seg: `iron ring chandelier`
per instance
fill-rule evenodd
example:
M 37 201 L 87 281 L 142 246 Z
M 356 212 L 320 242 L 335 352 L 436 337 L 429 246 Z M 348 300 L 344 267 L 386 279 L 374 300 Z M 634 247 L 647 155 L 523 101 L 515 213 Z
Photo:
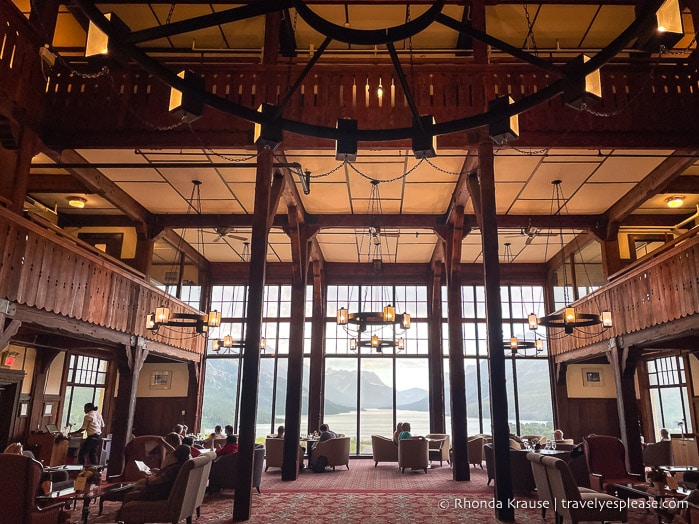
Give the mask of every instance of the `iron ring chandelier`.
M 636 19 L 610 43 L 587 61 L 573 61 L 564 66 L 556 65 L 471 27 L 443 13 L 445 0 L 438 0 L 422 14 L 407 23 L 392 27 L 370 30 L 359 30 L 339 26 L 324 19 L 311 10 L 303 0 L 259 0 L 254 3 L 206 15 L 134 32 L 111 21 L 97 8 L 93 0 L 76 0 L 77 4 L 94 24 L 109 37 L 111 45 L 118 53 L 134 61 L 145 70 L 171 87 L 212 108 L 257 124 L 280 130 L 323 139 L 381 142 L 409 139 L 415 136 L 417 127 L 420 134 L 431 137 L 465 131 L 496 123 L 530 109 L 574 87 L 620 52 L 635 38 L 652 25 L 655 13 L 662 4 L 661 0 L 653 0 L 652 5 L 639 10 Z M 242 20 L 294 7 L 307 24 L 326 37 L 284 99 L 288 101 L 333 40 L 360 45 L 371 43 L 386 45 L 413 114 L 414 126 L 380 129 L 341 129 L 281 117 L 284 105 L 271 112 L 261 112 L 218 96 L 181 77 L 149 55 L 138 44 L 187 32 Z M 546 86 L 509 104 L 505 104 L 478 114 L 437 123 L 421 120 L 414 102 L 393 43 L 411 37 L 434 23 L 441 24 L 457 32 L 496 48 L 559 77 Z

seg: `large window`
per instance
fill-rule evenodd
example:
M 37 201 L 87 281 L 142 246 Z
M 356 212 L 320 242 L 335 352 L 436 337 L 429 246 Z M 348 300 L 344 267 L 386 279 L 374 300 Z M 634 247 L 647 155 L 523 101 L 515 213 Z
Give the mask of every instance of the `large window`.
M 222 321 L 219 327 L 210 329 L 206 363 L 206 377 L 202 413 L 202 432 L 212 432 L 215 425 L 232 424 L 237 432 L 239 420 L 242 361 L 242 344 L 245 340 L 246 333 L 248 286 L 213 286 L 211 309 L 222 311 Z M 256 436 L 261 440 L 268 434 L 276 432 L 276 426 L 283 425 L 285 416 L 291 306 L 291 286 L 266 286 L 264 296 L 260 370 L 258 386 L 257 421 Z M 302 419 L 307 421 L 308 391 L 308 359 L 304 359 L 304 370 Z M 213 341 L 230 335 L 235 347 L 213 350 Z M 304 338 L 304 354 L 310 354 L 310 322 L 306 322 Z M 307 304 L 306 311 L 311 311 Z
M 654 428 L 656 437 L 660 434 L 660 429 L 665 428 L 683 433 L 693 432 L 689 411 L 684 362 L 681 356 L 673 356 L 654 359 L 647 362 L 650 395 L 652 407 Z
M 74 354 L 70 356 L 64 409 L 62 417 L 62 427 L 71 426 L 80 427 L 84 417 L 84 405 L 89 402 L 95 404 L 101 412 L 104 398 L 107 374 L 108 362 L 100 358 Z

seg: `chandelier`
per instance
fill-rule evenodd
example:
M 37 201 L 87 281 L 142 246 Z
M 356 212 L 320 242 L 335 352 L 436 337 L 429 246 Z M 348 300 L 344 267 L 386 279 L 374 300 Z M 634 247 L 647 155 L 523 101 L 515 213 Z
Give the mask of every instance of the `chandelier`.
M 504 341 L 504 345 L 510 349 L 512 356 L 522 355 L 527 356 L 527 350 L 531 349 L 535 350 L 534 354 L 538 355 L 543 352 L 543 339 L 537 338 L 533 341 L 521 340 L 516 337 L 512 337 L 508 340 Z
M 355 351 L 361 347 L 365 347 L 373 349 L 378 353 L 382 353 L 384 348 L 396 348 L 399 352 L 405 349 L 404 341 L 403 337 L 400 337 L 394 341 L 395 340 L 387 340 L 381 339 L 376 335 L 372 335 L 370 339 L 366 340 L 359 340 L 355 338 L 350 339 L 350 350 Z
M 376 271 L 380 271 L 384 262 L 389 263 L 395 263 L 397 253 L 397 239 L 400 233 L 398 230 L 392 231 L 388 231 L 382 226 L 380 217 L 383 214 L 381 200 L 379 185 L 382 181 L 378 180 L 371 180 L 371 184 L 367 214 L 369 217 L 368 227 L 361 229 L 356 232 L 358 239 L 358 255 L 359 261 L 365 260 L 372 263 Z M 392 243 L 396 246 L 396 248 L 391 249 Z
M 200 334 L 207 333 L 210 327 L 218 327 L 221 322 L 221 313 L 215 310 L 211 311 L 206 314 L 188 313 L 172 313 L 168 307 L 162 306 L 157 308 L 154 312 L 147 314 L 146 319 L 146 328 L 152 331 L 157 331 L 161 326 L 165 326 L 175 328 L 195 328 L 195 333 Z M 187 215 L 192 209 L 201 216 L 201 181 L 197 180 L 192 180 L 192 191 L 190 197 L 187 201 Z M 203 228 L 199 228 L 197 232 L 197 249 L 204 257 Z M 184 242 L 182 235 L 180 240 Z
M 231 335 L 227 335 L 220 339 L 212 339 L 212 350 L 217 354 L 222 354 L 229 353 L 238 355 L 245 346 L 245 340 L 235 341 Z M 259 346 L 260 350 L 264 352 L 266 349 L 266 337 L 261 337 Z
M 610 311 L 603 311 L 599 314 L 578 312 L 570 303 L 568 295 L 568 285 L 567 264 L 564 259 L 562 266 L 564 301 L 566 305 L 562 310 L 538 318 L 533 312 L 528 315 L 529 329 L 535 330 L 541 325 L 548 328 L 563 329 L 564 334 L 573 334 L 575 330 L 590 326 L 600 325 L 605 329 L 612 327 L 612 317 Z M 560 215 L 565 203 L 560 187 L 561 180 L 553 180 L 552 207 L 552 215 Z M 564 253 L 565 247 L 562 224 L 559 229 L 560 253 Z M 548 239 L 547 241 L 547 252 L 548 250 Z

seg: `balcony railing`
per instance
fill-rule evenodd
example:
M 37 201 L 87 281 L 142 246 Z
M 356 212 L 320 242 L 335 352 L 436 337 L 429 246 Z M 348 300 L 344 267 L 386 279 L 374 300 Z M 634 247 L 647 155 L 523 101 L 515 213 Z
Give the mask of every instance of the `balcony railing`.
M 598 313 L 604 310 L 611 310 L 613 319 L 613 327 L 603 331 L 601 327 L 587 329 L 596 334 L 583 338 L 569 336 L 549 340 L 549 350 L 551 354 L 558 355 L 618 336 L 632 333 L 674 321 L 699 312 L 699 227 L 676 239 L 667 249 L 652 253 L 613 278 L 611 282 L 575 303 L 576 309 L 581 312 Z
M 169 307 L 172 312 L 197 313 L 194 309 L 145 282 L 142 276 L 78 245 L 80 241 L 57 233 L 16 215 L 0 206 L 0 297 L 20 304 L 55 313 L 70 318 L 163 343 L 187 351 L 201 354 L 204 349 L 204 340 L 190 329 L 153 333 L 145 328 L 146 315 L 160 305 Z

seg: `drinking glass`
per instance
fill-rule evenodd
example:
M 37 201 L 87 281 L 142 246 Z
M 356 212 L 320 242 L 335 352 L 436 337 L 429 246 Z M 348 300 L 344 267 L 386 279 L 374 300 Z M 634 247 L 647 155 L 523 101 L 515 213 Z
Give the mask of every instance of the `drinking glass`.
M 555 441 L 551 441 L 550 444 L 550 448 L 551 450 L 555 450 L 556 449 L 556 445 Z

